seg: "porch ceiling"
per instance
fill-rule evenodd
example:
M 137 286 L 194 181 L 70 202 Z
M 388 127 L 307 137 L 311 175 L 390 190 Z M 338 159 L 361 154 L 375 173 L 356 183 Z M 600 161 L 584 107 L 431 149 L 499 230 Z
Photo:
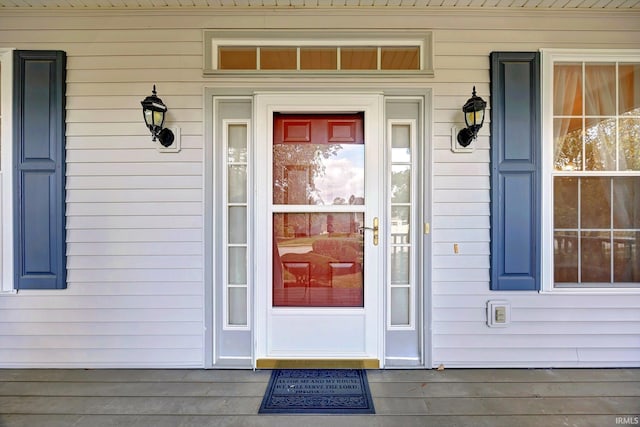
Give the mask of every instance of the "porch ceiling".
M 115 10 L 170 9 L 175 8 L 197 10 L 198 8 L 227 9 L 244 8 L 265 9 L 278 8 L 383 8 L 432 9 L 455 9 L 460 10 L 481 9 L 496 10 L 500 9 L 521 10 L 556 10 L 560 9 L 569 10 L 640 10 L 640 0 L 0 0 L 0 10 L 51 9 L 59 10 L 64 9 L 84 10 L 99 9 Z

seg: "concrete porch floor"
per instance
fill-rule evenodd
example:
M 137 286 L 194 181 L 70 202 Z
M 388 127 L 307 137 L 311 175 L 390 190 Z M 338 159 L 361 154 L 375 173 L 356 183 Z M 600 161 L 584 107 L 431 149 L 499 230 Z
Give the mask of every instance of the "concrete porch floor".
M 640 425 L 640 369 L 498 369 L 394 370 L 367 370 L 377 415 L 257 415 L 258 409 L 270 375 L 270 370 L 248 371 L 222 370 L 94 370 L 34 369 L 30 370 L 0 370 L 0 427 L 125 426 L 129 427 L 208 426 L 350 427 L 501 426 L 597 426 Z

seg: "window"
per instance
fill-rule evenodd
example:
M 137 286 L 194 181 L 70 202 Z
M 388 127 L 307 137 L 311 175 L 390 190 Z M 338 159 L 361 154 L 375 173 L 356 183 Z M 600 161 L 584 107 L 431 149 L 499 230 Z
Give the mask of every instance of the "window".
M 545 282 L 553 284 L 553 288 L 640 288 L 640 52 L 586 52 L 546 51 L 544 81 L 550 83 L 546 88 L 543 107 L 545 112 L 544 163 L 545 194 L 553 195 L 544 199 L 551 202 L 547 211 L 545 247 L 549 263 L 554 268 L 548 270 Z
M 293 73 L 303 75 L 317 74 L 350 75 L 418 75 L 433 76 L 431 36 L 429 32 L 351 32 L 338 33 L 334 32 L 280 31 L 281 32 L 222 30 L 214 31 L 204 30 L 205 56 L 204 76 L 221 75 L 282 74 Z
M 331 71 L 339 72 L 344 71 L 419 71 L 420 45 L 382 47 L 378 46 L 355 46 L 345 45 L 337 46 L 277 46 L 243 45 L 238 41 L 227 41 L 230 45 L 221 44 L 217 48 L 217 57 L 213 65 L 218 71 L 282 71 L 300 71 L 304 72 Z
M 415 167 L 416 155 L 416 120 L 389 120 L 388 125 L 388 132 L 390 147 L 390 157 L 391 169 L 387 177 L 390 184 L 390 222 L 389 287 L 388 292 L 389 327 L 401 329 L 413 327 L 413 299 L 415 298 L 416 244 L 412 238 L 415 234 L 411 227 L 415 225 L 416 196 L 415 191 L 417 179 Z
M 223 295 L 224 301 L 223 308 L 226 329 L 247 329 L 249 322 L 249 279 L 248 248 L 249 236 L 248 217 L 249 201 L 248 197 L 250 180 L 248 167 L 250 158 L 248 139 L 250 133 L 249 120 L 223 120 L 223 149 L 226 153 L 226 166 L 223 179 L 226 184 L 227 191 L 222 194 L 226 210 L 223 215 L 223 221 L 226 238 L 222 256 L 226 262 L 227 268 L 223 270 L 225 291 Z

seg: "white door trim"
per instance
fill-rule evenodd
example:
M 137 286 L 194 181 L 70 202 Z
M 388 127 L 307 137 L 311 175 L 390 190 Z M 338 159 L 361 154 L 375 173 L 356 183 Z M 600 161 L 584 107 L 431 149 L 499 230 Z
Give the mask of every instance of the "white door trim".
M 291 93 L 292 92 L 305 96 L 309 93 L 332 93 L 338 95 L 384 94 L 385 100 L 384 120 L 388 119 L 387 114 L 388 100 L 419 100 L 418 127 L 419 141 L 423 148 L 419 161 L 420 175 L 419 179 L 422 187 L 422 221 L 428 224 L 432 221 L 433 179 L 434 170 L 432 166 L 434 133 L 433 124 L 433 88 L 399 82 L 380 81 L 376 85 L 370 81 L 357 88 L 346 89 L 327 82 L 314 82 L 294 80 L 265 87 L 264 82 L 249 79 L 241 85 L 228 83 L 204 87 L 204 111 L 207 118 L 204 122 L 204 232 L 203 251 L 205 258 L 203 335 L 204 369 L 232 368 L 249 369 L 256 366 L 256 327 L 259 320 L 254 317 L 249 331 L 226 331 L 221 328 L 221 301 L 219 273 L 222 269 L 218 246 L 220 232 L 216 225 L 220 214 L 219 195 L 223 190 L 219 178 L 221 153 L 218 146 L 221 136 L 219 132 L 221 126 L 220 117 L 230 117 L 250 120 L 255 131 L 255 94 Z M 422 304 L 419 317 L 422 358 L 418 359 L 386 354 L 386 345 L 398 346 L 384 336 L 385 346 L 379 350 L 386 358 L 381 364 L 394 368 L 433 367 L 432 324 L 432 234 L 427 231 L 422 236 L 424 252 L 421 260 L 422 268 L 420 280 L 422 292 L 418 297 Z M 254 314 L 256 298 L 253 278 L 250 287 L 250 309 Z M 238 108 L 242 104 L 248 108 Z

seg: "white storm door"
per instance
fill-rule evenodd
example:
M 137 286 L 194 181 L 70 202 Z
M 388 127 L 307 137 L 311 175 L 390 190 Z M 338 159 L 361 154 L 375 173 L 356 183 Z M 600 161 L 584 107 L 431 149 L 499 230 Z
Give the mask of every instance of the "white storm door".
M 379 94 L 332 93 L 280 93 L 255 95 L 256 134 L 255 177 L 256 200 L 255 237 L 255 296 L 256 358 L 329 359 L 382 359 L 384 266 L 383 211 L 384 189 L 382 125 L 383 97 Z

